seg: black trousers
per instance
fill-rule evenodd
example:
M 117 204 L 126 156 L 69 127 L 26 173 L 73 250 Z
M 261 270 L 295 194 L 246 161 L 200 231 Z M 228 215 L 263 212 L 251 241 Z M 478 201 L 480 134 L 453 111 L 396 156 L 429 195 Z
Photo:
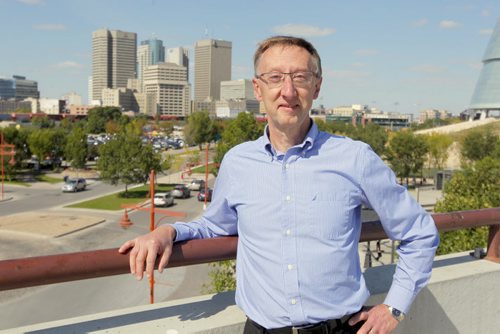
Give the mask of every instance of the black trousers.
M 271 329 L 267 329 L 258 324 L 250 319 L 246 321 L 243 334 L 355 334 L 361 327 L 364 323 L 362 320 L 352 327 L 347 323 L 351 316 L 348 316 L 341 319 L 335 319 L 324 321 L 320 323 L 300 328 L 286 327 Z

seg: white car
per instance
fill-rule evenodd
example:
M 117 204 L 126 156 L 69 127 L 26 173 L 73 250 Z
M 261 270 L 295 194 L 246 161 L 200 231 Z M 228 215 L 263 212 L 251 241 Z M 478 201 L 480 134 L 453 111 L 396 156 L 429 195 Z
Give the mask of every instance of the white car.
M 86 180 L 83 178 L 79 178 L 75 179 L 68 179 L 64 184 L 62 187 L 62 191 L 65 192 L 76 192 L 81 190 L 82 191 L 86 189 L 87 183 L 86 185 Z
M 205 188 L 205 180 L 195 179 L 191 181 L 192 182 L 188 184 L 188 188 L 191 190 L 198 191 Z
M 167 192 L 165 193 L 156 193 L 154 197 L 154 205 L 157 206 L 161 206 L 165 207 L 170 206 L 174 204 L 174 199 L 171 192 Z

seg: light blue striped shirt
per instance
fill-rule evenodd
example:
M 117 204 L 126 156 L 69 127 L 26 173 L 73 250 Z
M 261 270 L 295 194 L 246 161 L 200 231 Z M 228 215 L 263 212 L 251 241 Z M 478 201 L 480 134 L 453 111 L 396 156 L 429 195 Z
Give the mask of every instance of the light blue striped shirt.
M 399 259 L 392 285 L 384 303 L 407 312 L 414 298 L 430 277 L 433 258 L 439 241 L 433 220 L 396 180 L 395 175 L 371 149 L 367 144 L 322 132 L 313 123 L 303 143 L 291 148 L 284 154 L 278 153 L 272 148 L 267 135 L 235 147 L 226 154 L 217 178 L 212 202 L 199 220 L 188 223 L 176 223 L 177 241 L 238 234 L 236 302 L 248 317 L 265 327 L 272 328 L 318 322 L 343 316 L 358 311 L 370 296 L 361 271 L 358 253 L 362 205 L 373 208 L 378 214 L 388 236 L 395 240 L 400 240 Z

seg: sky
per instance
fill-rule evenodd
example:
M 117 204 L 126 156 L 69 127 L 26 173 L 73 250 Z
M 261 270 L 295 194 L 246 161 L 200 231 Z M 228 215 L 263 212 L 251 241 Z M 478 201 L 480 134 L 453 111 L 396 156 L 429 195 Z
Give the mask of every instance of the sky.
M 364 104 L 388 112 L 412 113 L 416 115 L 423 109 L 445 109 L 456 115 L 468 107 L 482 66 L 482 59 L 495 25 L 500 19 L 500 0 L 362 0 L 358 1 L 316 0 L 162 0 L 0 0 L 0 77 L 10 78 L 14 75 L 21 75 L 38 82 L 41 97 L 58 98 L 73 91 L 81 95 L 85 104 L 88 93 L 88 79 L 92 72 L 91 59 L 91 37 L 93 31 L 103 28 L 138 33 L 138 42 L 155 37 L 162 40 L 167 48 L 182 46 L 188 48 L 190 53 L 190 73 L 194 73 L 194 45 L 197 40 L 208 38 L 232 41 L 232 80 L 253 77 L 252 57 L 258 42 L 272 35 L 294 35 L 304 37 L 313 43 L 322 57 L 323 83 L 320 94 L 313 107 L 322 105 L 326 108 L 356 104 Z

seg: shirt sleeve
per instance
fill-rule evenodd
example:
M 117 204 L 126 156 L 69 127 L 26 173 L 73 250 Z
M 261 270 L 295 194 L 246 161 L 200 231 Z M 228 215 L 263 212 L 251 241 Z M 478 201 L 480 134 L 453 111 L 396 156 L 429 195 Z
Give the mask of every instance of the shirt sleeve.
M 377 212 L 386 234 L 393 240 L 399 240 L 400 244 L 397 250 L 399 257 L 392 283 L 384 303 L 407 313 L 414 299 L 418 293 L 427 283 L 431 275 L 432 265 L 436 249 L 439 243 L 439 235 L 432 217 L 411 197 L 406 189 L 397 183 L 396 178 L 392 170 L 367 146 L 362 149 L 363 168 L 361 181 L 366 203 Z
M 237 235 L 237 215 L 235 209 L 230 206 L 228 202 L 228 197 L 232 188 L 232 183 L 231 176 L 229 171 L 230 163 L 225 161 L 229 160 L 228 153 L 221 164 L 214 188 L 211 202 L 201 217 L 191 222 L 186 223 L 182 222 L 177 222 L 171 226 L 175 228 L 177 233 L 175 241 L 181 241 L 193 239 L 209 238 L 221 236 Z

